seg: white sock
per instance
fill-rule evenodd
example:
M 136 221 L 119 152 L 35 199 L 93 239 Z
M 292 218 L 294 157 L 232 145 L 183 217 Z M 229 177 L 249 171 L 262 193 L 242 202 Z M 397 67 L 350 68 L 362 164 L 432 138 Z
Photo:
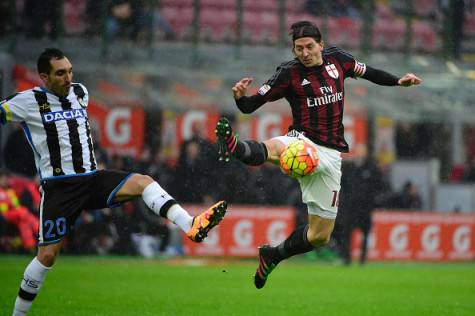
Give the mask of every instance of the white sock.
M 20 286 L 20 293 L 17 297 L 15 303 L 13 314 L 15 316 L 26 315 L 31 306 L 34 299 L 38 293 L 43 283 L 47 273 L 51 268 L 45 266 L 38 261 L 36 256 L 30 263 L 25 270 L 24 274 L 23 279 Z
M 189 231 L 191 228 L 193 220 L 193 217 L 189 215 L 190 214 L 179 205 L 177 204 L 173 204 L 175 205 L 171 206 L 167 213 L 167 218 L 180 227 L 185 233 Z
M 26 315 L 30 308 L 33 302 L 34 301 L 28 301 L 21 298 L 17 296 L 15 303 L 13 314 L 13 316 L 22 316 Z
M 147 186 L 142 193 L 142 197 L 147 206 L 156 214 L 169 219 L 174 223 L 180 227 L 184 232 L 188 232 L 191 227 L 192 222 L 193 218 L 188 214 L 188 212 L 178 205 L 176 201 L 156 182 L 153 182 Z

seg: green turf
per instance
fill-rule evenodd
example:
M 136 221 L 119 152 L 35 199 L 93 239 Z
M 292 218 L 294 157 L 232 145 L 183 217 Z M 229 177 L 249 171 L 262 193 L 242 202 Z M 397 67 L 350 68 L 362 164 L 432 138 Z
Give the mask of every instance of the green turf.
M 475 315 L 475 264 L 415 264 L 371 263 L 363 267 L 357 266 L 346 267 L 299 260 L 294 260 L 281 264 L 272 274 L 265 288 L 257 291 L 251 282 L 255 267 L 255 261 L 215 261 L 208 265 L 200 265 L 200 261 L 181 261 L 149 260 L 134 258 L 61 257 L 47 278 L 44 286 L 31 311 L 31 315 L 235 315 L 243 316 L 252 315 L 266 316 L 291 315 Z M 0 315 L 9 315 L 17 292 L 21 274 L 31 258 L 14 256 L 0 256 Z

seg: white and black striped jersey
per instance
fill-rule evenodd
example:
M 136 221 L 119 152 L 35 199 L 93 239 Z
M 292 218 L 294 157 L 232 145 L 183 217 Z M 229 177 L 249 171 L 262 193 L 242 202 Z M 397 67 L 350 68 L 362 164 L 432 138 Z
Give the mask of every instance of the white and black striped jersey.
M 34 153 L 36 165 L 42 180 L 53 178 L 87 174 L 96 171 L 96 162 L 94 154 L 90 128 L 86 111 L 88 104 L 88 91 L 82 84 L 73 83 L 67 97 L 60 97 L 41 87 L 36 87 L 13 95 L 0 103 L 0 122 L 4 124 L 8 122 L 20 122 Z

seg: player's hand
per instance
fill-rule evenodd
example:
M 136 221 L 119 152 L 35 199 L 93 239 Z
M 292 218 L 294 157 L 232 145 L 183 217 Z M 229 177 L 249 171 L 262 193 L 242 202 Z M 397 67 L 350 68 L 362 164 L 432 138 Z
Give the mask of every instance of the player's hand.
M 248 86 L 252 83 L 253 79 L 253 78 L 246 77 L 246 78 L 241 79 L 240 81 L 236 83 L 232 89 L 233 93 L 234 99 L 237 100 L 246 95 L 247 90 Z
M 421 84 L 422 80 L 412 73 L 408 73 L 406 74 L 398 80 L 398 84 L 401 86 L 407 87 L 409 86 Z

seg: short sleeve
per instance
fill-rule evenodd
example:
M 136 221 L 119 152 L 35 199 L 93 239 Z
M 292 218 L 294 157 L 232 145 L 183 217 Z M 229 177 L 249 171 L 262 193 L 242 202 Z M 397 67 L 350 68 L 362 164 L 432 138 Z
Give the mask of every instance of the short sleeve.
M 80 84 L 79 84 L 82 88 L 84 90 L 85 94 L 83 99 L 86 106 L 86 107 L 88 106 L 89 98 L 89 94 L 87 89 L 84 85 Z
M 75 93 L 78 99 L 79 104 L 80 103 L 83 108 L 87 108 L 89 99 L 89 96 L 87 88 L 82 84 L 80 83 L 75 83 L 73 87 Z
M 273 101 L 277 100 L 285 96 L 286 91 L 290 85 L 290 69 L 282 65 L 277 67 L 276 71 L 271 78 L 264 83 L 259 89 L 257 93 L 264 98 L 266 102 Z
M 21 93 L 15 94 L 0 102 L 0 123 L 5 124 L 9 122 L 21 122 L 25 120 L 28 114 L 28 108 L 29 96 L 30 92 L 25 92 Z

